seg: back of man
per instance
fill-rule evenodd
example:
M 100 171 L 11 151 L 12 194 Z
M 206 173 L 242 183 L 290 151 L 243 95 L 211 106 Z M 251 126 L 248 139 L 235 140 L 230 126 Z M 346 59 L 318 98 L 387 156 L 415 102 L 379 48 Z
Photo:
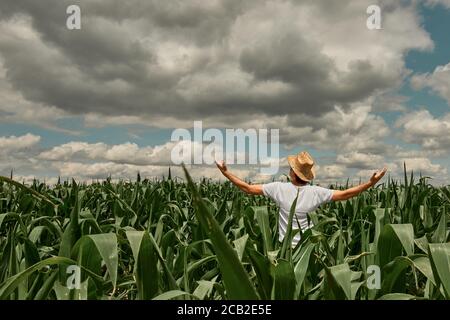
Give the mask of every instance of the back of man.
M 331 201 L 333 194 L 333 190 L 317 186 L 308 185 L 300 186 L 296 186 L 289 182 L 285 183 L 281 182 L 272 182 L 262 186 L 263 190 L 263 194 L 274 200 L 279 207 L 279 240 L 282 241 L 287 231 L 288 219 L 291 206 L 295 199 L 298 191 L 298 196 L 294 219 L 293 220 L 293 229 L 298 229 L 297 219 L 300 224 L 301 229 L 303 231 L 309 228 L 307 220 L 307 213 L 313 211 L 323 204 Z M 298 233 L 294 238 L 292 243 L 294 247 L 300 239 L 300 235 Z

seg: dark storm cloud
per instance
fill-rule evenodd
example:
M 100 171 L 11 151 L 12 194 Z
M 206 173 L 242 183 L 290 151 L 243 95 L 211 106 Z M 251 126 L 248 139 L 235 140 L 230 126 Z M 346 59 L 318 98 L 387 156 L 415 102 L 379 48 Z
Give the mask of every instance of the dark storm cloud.
M 295 24 L 284 21 L 282 15 L 271 17 L 271 8 L 302 13 L 301 4 L 313 14 L 324 15 L 338 21 L 337 15 L 346 18 L 346 6 L 329 5 L 322 1 L 263 2 L 259 1 L 193 1 L 95 0 L 85 1 L 63 0 L 15 0 L 0 3 L 0 10 L 4 28 L 20 17 L 29 17 L 35 36 L 20 39 L 17 34 L 0 36 L 0 54 L 3 59 L 8 81 L 29 100 L 57 107 L 73 114 L 98 113 L 111 116 L 128 115 L 183 116 L 186 120 L 242 114 L 319 116 L 332 110 L 336 104 L 346 108 L 350 103 L 364 99 L 377 91 L 391 87 L 399 81 L 399 74 L 380 69 L 369 60 L 357 59 L 349 62 L 347 70 L 338 68 L 333 58 L 323 52 L 323 43 L 306 37 Z M 70 31 L 66 29 L 66 7 L 72 4 L 80 4 L 82 11 L 82 30 Z M 242 34 L 252 34 L 253 28 L 266 23 L 273 23 L 272 36 L 263 32 L 255 33 L 254 42 L 248 35 L 239 40 Z M 290 120 L 291 125 L 298 125 L 294 116 Z

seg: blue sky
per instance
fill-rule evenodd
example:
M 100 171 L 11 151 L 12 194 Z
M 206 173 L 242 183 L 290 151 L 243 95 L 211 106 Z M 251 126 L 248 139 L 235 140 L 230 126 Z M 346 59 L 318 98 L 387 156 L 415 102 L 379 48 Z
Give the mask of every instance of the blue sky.
M 450 40 L 450 5 L 447 1 L 381 2 L 383 30 L 368 31 L 364 27 L 366 2 L 348 1 L 341 7 L 331 8 L 320 3 L 268 1 L 240 3 L 232 1 L 206 5 L 188 1 L 180 7 L 164 4 L 157 8 L 138 0 L 129 3 L 139 9 L 133 13 L 118 1 L 115 13 L 106 1 L 74 1 L 80 4 L 83 22 L 81 30 L 64 31 L 64 6 L 70 2 L 48 0 L 37 3 L 23 0 L 16 5 L 0 4 L 0 69 L 0 145 L 6 150 L 0 158 L 0 174 L 8 174 L 12 167 L 19 178 L 37 177 L 51 179 L 59 175 L 84 179 L 101 178 L 109 173 L 118 178 L 130 178 L 138 170 L 150 176 L 158 176 L 170 166 L 170 137 L 175 128 L 191 128 L 194 120 L 201 120 L 207 128 L 276 128 L 280 130 L 280 158 L 307 149 L 316 159 L 323 182 L 361 177 L 386 164 L 392 169 L 392 175 L 399 175 L 403 160 L 414 170 L 435 177 L 436 183 L 446 183 L 450 168 L 449 153 L 450 141 L 442 136 L 450 133 Z M 247 178 L 264 179 L 253 166 L 235 166 L 237 172 Z M 218 177 L 214 166 L 198 166 L 196 174 Z M 17 53 L 25 51 L 35 53 L 25 57 Z M 198 14 L 204 14 L 208 17 L 199 22 Z M 347 30 L 353 30 L 353 37 L 348 37 Z
M 432 73 L 436 67 L 449 63 L 450 49 L 450 41 L 448 41 L 448 33 L 450 29 L 450 11 L 440 6 L 436 6 L 432 8 L 422 5 L 421 12 L 423 19 L 424 28 L 429 32 L 430 36 L 434 43 L 435 48 L 431 51 L 421 51 L 413 50 L 408 53 L 405 59 L 406 67 L 416 73 Z M 441 116 L 449 111 L 448 105 L 444 99 L 432 93 L 425 89 L 419 90 L 413 90 L 407 82 L 400 91 L 400 93 L 410 98 L 408 105 L 409 108 L 418 108 L 425 106 L 436 116 Z

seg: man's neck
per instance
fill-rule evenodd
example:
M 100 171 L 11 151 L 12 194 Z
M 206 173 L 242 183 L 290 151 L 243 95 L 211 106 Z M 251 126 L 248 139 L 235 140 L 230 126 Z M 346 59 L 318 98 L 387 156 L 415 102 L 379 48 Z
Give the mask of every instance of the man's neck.
M 292 184 L 298 187 L 302 187 L 308 185 L 306 184 L 300 184 L 294 181 L 291 181 Z

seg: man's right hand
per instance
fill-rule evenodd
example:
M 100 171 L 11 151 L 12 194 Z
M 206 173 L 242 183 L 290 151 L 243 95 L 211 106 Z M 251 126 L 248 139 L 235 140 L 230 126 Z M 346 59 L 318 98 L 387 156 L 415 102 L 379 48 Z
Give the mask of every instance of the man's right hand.
M 220 162 L 215 161 L 216 165 L 221 172 L 223 173 L 227 172 L 227 167 L 224 161 L 220 161 Z
M 223 175 L 241 190 L 248 194 L 257 195 L 263 195 L 263 188 L 261 184 L 259 184 L 251 185 L 235 176 L 230 172 L 228 170 L 226 165 L 224 161 L 215 161 L 216 165 Z

